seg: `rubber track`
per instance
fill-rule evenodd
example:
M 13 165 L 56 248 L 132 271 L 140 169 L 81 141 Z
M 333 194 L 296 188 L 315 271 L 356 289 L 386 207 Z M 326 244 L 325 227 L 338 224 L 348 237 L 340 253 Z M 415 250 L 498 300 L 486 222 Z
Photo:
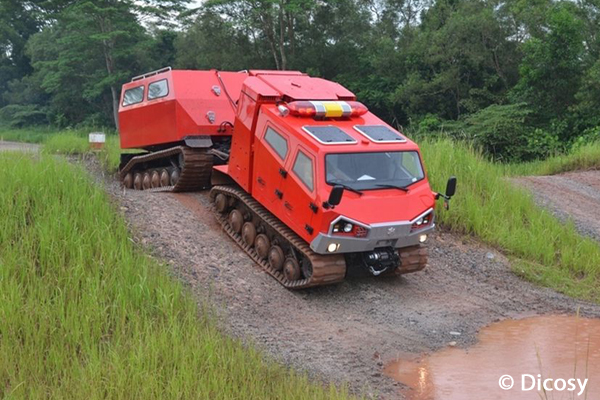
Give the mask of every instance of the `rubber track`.
M 289 228 L 280 221 L 243 190 L 234 186 L 214 186 L 210 192 L 210 197 L 213 204 L 213 212 L 225 231 L 257 264 L 285 287 L 291 289 L 299 289 L 336 283 L 342 281 L 346 274 L 346 263 L 343 255 L 320 255 L 311 250 L 307 243 Z M 275 231 L 291 245 L 309 259 L 312 265 L 313 273 L 311 277 L 295 281 L 288 281 L 282 273 L 271 268 L 267 261 L 260 258 L 253 248 L 244 243 L 240 234 L 236 233 L 229 224 L 227 216 L 220 213 L 214 208 L 214 199 L 218 193 L 233 197 L 242 203 L 261 220 Z
M 419 271 L 425 268 L 427 261 L 427 250 L 424 246 L 420 245 L 416 245 L 399 249 L 401 263 L 399 267 L 394 270 L 395 275 L 401 275 L 405 274 Z
M 172 148 L 143 155 L 134 157 L 130 160 L 120 172 L 120 178 L 122 182 L 127 173 L 134 168 L 136 164 L 153 161 L 163 158 L 182 154 L 184 162 L 183 168 L 181 170 L 179 179 L 175 185 L 149 189 L 146 191 L 155 192 L 175 192 L 194 191 L 204 189 L 210 186 L 210 179 L 212 170 L 213 158 L 212 154 L 208 154 L 208 149 L 196 149 L 184 146 L 178 146 Z

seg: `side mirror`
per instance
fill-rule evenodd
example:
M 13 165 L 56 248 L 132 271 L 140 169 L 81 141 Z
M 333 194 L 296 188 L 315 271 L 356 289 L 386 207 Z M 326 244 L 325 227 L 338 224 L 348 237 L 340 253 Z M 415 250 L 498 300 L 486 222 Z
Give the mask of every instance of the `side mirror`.
M 329 198 L 326 204 L 326 208 L 333 207 L 334 207 L 340 204 L 344 191 L 344 187 L 340 185 L 335 185 L 331 191 L 330 194 Z
M 453 177 L 450 177 L 447 183 L 445 196 L 447 197 L 445 198 L 449 198 L 455 195 L 456 189 L 457 180 L 456 177 L 452 176 Z

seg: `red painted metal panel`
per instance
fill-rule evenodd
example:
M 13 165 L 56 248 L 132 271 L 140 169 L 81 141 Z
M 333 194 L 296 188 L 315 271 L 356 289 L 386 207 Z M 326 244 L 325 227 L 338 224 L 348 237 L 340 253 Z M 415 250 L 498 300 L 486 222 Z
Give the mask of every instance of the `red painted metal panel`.
M 119 115 L 119 124 L 122 148 L 142 148 L 181 141 L 187 135 L 231 135 L 233 129 L 228 125 L 221 125 L 225 122 L 233 123 L 235 115 L 235 103 L 239 97 L 244 80 L 248 77 L 247 73 L 208 71 L 184 71 L 177 70 L 164 72 L 123 85 Z M 170 93 L 162 99 L 147 100 L 148 84 L 167 78 Z M 145 87 L 144 102 L 127 106 L 122 105 L 123 97 L 126 90 L 142 85 Z M 210 111 L 214 116 L 212 123 L 207 116 Z
M 314 78 L 304 75 L 297 76 L 293 75 L 262 75 L 258 77 L 277 91 L 280 95 L 290 99 L 299 100 L 336 100 L 340 99 L 351 100 L 355 100 L 355 95 L 340 84 L 319 78 Z

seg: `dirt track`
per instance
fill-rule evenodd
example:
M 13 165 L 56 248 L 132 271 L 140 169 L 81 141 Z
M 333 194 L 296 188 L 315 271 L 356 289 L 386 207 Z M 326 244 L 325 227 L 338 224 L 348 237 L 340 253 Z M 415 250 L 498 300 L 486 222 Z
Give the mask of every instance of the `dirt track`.
M 600 240 L 600 171 L 586 171 L 582 172 L 575 172 L 552 176 L 522 177 L 514 181 L 531 190 L 537 203 L 549 209 L 562 221 L 572 219 L 576 227 L 581 234 Z
M 39 151 L 40 146 L 36 144 L 13 142 L 4 141 L 0 140 L 0 151 L 18 151 L 31 152 L 35 152 Z
M 600 307 L 572 300 L 547 289 L 538 288 L 517 278 L 511 271 L 507 261 L 498 253 L 469 239 L 463 239 L 447 233 L 440 233 L 429 242 L 430 262 L 425 271 L 402 278 L 375 279 L 368 277 L 355 277 L 335 286 L 311 289 L 298 292 L 288 291 L 259 269 L 222 231 L 208 209 L 207 193 L 177 194 L 124 191 L 110 176 L 101 180 L 115 199 L 128 220 L 135 235 L 155 255 L 169 262 L 175 272 L 195 293 L 200 304 L 208 298 L 222 316 L 223 328 L 231 334 L 255 343 L 273 357 L 322 379 L 350 383 L 353 389 L 380 398 L 401 398 L 397 383 L 382 375 L 383 365 L 401 354 L 431 352 L 455 340 L 460 347 L 474 343 L 476 333 L 481 327 L 501 319 L 549 313 L 573 313 L 579 305 L 583 315 L 600 317 Z M 100 168 L 92 167 L 98 175 Z

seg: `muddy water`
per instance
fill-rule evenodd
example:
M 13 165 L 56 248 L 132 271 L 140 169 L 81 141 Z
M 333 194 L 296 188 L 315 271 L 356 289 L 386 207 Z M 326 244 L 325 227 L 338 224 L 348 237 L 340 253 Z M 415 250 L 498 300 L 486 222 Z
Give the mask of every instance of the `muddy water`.
M 545 316 L 514 320 L 505 320 L 482 329 L 478 336 L 478 343 L 467 349 L 449 347 L 420 359 L 404 358 L 388 364 L 385 369 L 386 374 L 410 387 L 402 393 L 410 400 L 529 399 L 582 399 L 595 400 L 600 399 L 600 319 L 589 319 L 566 316 Z M 515 384 L 510 390 L 500 389 L 500 377 L 510 374 Z M 508 377 L 501 382 L 507 386 L 512 382 Z M 582 393 L 582 385 L 585 378 L 589 379 Z M 547 389 L 544 395 L 544 382 Z M 573 378 L 580 378 L 579 383 Z

